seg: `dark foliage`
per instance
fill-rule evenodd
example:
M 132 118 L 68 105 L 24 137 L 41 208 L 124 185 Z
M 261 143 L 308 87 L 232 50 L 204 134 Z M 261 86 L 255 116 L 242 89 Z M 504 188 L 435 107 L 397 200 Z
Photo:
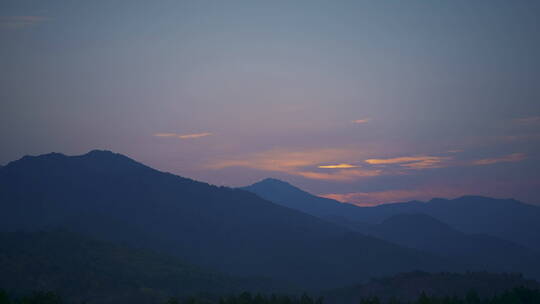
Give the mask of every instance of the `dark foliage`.
M 365 295 L 353 301 L 322 296 L 314 297 L 305 294 L 299 295 L 265 294 L 245 292 L 226 296 L 210 295 L 171 297 L 160 302 L 155 299 L 145 298 L 140 299 L 141 295 L 136 293 L 122 298 L 114 298 L 109 303 L 152 303 L 175 304 L 326 304 L 342 304 L 346 303 L 357 304 L 536 304 L 540 303 L 540 289 L 538 284 L 525 281 L 529 286 L 519 286 L 508 289 L 497 290 L 500 286 L 495 278 L 499 279 L 512 277 L 516 279 L 520 276 L 512 275 L 476 274 L 459 275 L 455 274 L 438 274 L 438 276 L 459 276 L 466 281 L 465 277 L 473 276 L 484 279 L 485 286 L 495 282 L 495 286 L 492 286 L 492 293 L 485 294 L 485 289 L 480 293 L 473 289 L 454 290 L 452 294 L 445 294 L 439 290 L 428 287 L 413 298 L 394 296 Z M 0 304 L 54 304 L 87 303 L 83 300 L 66 300 L 55 292 L 45 292 L 17 293 L 19 296 L 10 296 L 0 288 Z M 386 278 L 375 280 L 380 284 L 386 284 L 387 290 L 393 290 L 395 294 L 408 294 L 407 290 L 394 291 L 392 281 L 399 280 L 414 274 L 405 274 L 398 278 Z M 457 286 L 471 285 L 466 282 L 464 284 L 457 284 Z M 451 280 L 446 283 L 452 284 Z
M 65 231 L 51 231 L 34 233 L 0 233 L 0 286 L 18 293 L 24 293 L 34 289 L 59 291 L 69 302 L 110 303 L 126 302 L 135 303 L 156 303 L 172 295 L 183 296 L 204 292 L 216 294 L 225 294 L 247 290 L 264 290 L 272 288 L 272 281 L 254 278 L 240 279 L 200 269 L 180 261 L 176 258 L 142 249 L 135 249 L 125 246 L 108 243 Z M 51 298 L 52 294 L 36 294 L 34 298 Z M 0 293 L 0 303 L 5 296 Z
M 367 297 L 359 300 L 358 304 L 456 304 L 536 304 L 540 303 L 540 291 L 522 287 L 518 287 L 498 295 L 492 297 L 482 298 L 473 290 L 468 291 L 465 296 L 461 297 L 454 296 L 450 297 L 444 297 L 430 296 L 423 292 L 417 299 L 409 301 L 402 301 L 398 299 L 392 299 L 385 301 L 381 300 L 377 297 Z M 218 304 L 321 304 L 328 303 L 322 298 L 314 298 L 305 294 L 299 297 L 293 296 L 279 296 L 275 295 L 267 296 L 257 294 L 253 295 L 249 293 L 243 293 L 237 296 L 232 296 L 220 299 Z M 170 304 L 204 304 L 215 303 L 204 299 L 190 298 L 182 302 L 173 300 L 166 303 Z
M 367 283 L 351 287 L 338 289 L 330 291 L 324 293 L 324 297 L 331 303 L 348 304 L 353 304 L 357 303 L 362 299 L 366 299 L 371 296 L 375 296 L 386 303 L 394 298 L 404 301 L 411 301 L 418 298 L 423 294 L 439 297 L 450 297 L 454 296 L 463 297 L 467 297 L 467 290 L 475 290 L 481 298 L 489 298 L 506 290 L 510 290 L 517 287 L 524 287 L 533 290 L 540 290 L 540 284 L 533 280 L 527 279 L 519 274 L 500 274 L 481 272 L 457 273 L 439 273 L 409 272 L 390 277 L 376 278 Z
M 394 299 L 387 301 L 382 301 L 377 297 L 368 297 L 360 300 L 358 304 L 462 304 L 535 304 L 540 303 L 540 291 L 523 287 L 519 287 L 495 296 L 481 299 L 475 291 L 469 291 L 465 297 L 443 297 L 429 296 L 423 293 L 415 300 L 406 302 Z M 180 301 L 176 298 L 171 298 L 163 303 L 168 304 L 322 304 L 326 303 L 323 298 L 313 298 L 305 294 L 299 297 L 282 295 L 275 295 L 267 296 L 259 294 L 252 295 L 246 292 L 235 296 L 223 297 L 218 300 L 209 300 L 204 298 L 194 297 L 190 297 Z M 18 298 L 10 299 L 4 291 L 0 290 L 0 304 L 68 304 L 57 294 L 53 292 L 35 292 L 29 295 Z

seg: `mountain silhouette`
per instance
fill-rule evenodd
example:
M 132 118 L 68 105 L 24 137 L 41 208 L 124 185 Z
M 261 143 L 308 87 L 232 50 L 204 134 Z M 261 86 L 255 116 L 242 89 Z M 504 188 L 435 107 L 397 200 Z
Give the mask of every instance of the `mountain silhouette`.
M 356 216 L 355 220 L 372 223 L 381 221 L 395 215 L 405 213 L 421 213 L 429 215 L 461 231 L 476 234 L 486 234 L 512 241 L 527 247 L 540 250 L 540 208 L 536 206 L 525 204 L 512 199 L 497 199 L 478 196 L 465 196 L 455 199 L 447 199 L 435 198 L 426 203 L 418 202 L 409 202 L 381 205 L 376 207 L 364 208 L 363 216 Z
M 435 253 L 439 255 L 454 258 L 469 264 L 470 269 L 476 269 L 501 272 L 520 272 L 529 276 L 540 277 L 540 254 L 526 247 L 499 238 L 481 234 L 465 234 L 430 216 L 423 214 L 399 214 L 386 219 L 380 224 L 371 226 L 370 229 L 359 230 L 374 236 L 402 245 Z
M 358 282 L 369 277 L 419 269 L 430 270 L 463 269 L 454 263 L 434 255 L 403 247 L 372 237 L 362 235 L 351 230 L 304 213 L 277 205 L 247 191 L 215 186 L 155 170 L 122 155 L 106 151 L 92 151 L 79 157 L 54 153 L 38 156 L 26 156 L 0 169 L 0 198 L 2 210 L 0 217 L 0 230 L 5 231 L 25 230 L 34 231 L 47 228 L 62 227 L 87 234 L 99 239 L 124 242 L 132 246 L 148 248 L 177 256 L 190 263 L 221 272 L 244 276 L 258 275 L 295 283 L 305 287 L 336 286 Z
M 355 205 L 341 203 L 337 201 L 313 195 L 298 188 L 284 181 L 272 178 L 268 178 L 246 187 L 240 188 L 256 194 L 263 198 L 280 205 L 294 209 L 322 218 L 340 217 L 350 213 L 360 212 Z
M 512 199 L 498 199 L 479 196 L 465 196 L 454 199 L 447 199 L 435 198 L 427 202 L 415 201 L 385 204 L 372 207 L 361 207 L 345 203 L 341 203 L 335 200 L 318 197 L 284 182 L 268 179 L 243 188 L 273 202 L 317 216 L 328 219 L 343 219 L 361 224 L 377 224 L 393 216 L 401 214 L 426 214 L 465 233 L 490 235 L 511 241 L 536 250 L 540 250 L 540 207 L 523 203 Z
M 506 201 L 477 197 L 465 197 L 455 200 L 456 204 L 452 205 L 451 201 L 436 199 L 428 203 L 417 202 L 393 204 L 377 207 L 359 207 L 349 204 L 342 204 L 334 200 L 317 197 L 287 183 L 272 179 L 268 179 L 244 188 L 276 203 L 320 217 L 362 233 L 386 240 L 400 245 L 425 251 L 457 260 L 467 264 L 469 269 L 512 272 L 521 272 L 534 277 L 540 277 L 540 254 L 533 249 L 502 238 L 483 233 L 465 233 L 440 220 L 436 216 L 451 219 L 450 215 L 459 212 L 462 217 L 470 216 L 465 201 L 472 201 L 470 208 L 478 212 L 480 207 L 488 209 L 492 206 L 501 206 L 505 208 L 528 208 L 529 206 L 513 201 Z M 507 222 L 505 227 L 497 227 L 496 231 L 488 230 L 495 235 L 506 228 L 512 229 Z M 441 204 L 448 210 L 441 210 L 428 206 L 432 204 Z M 507 217 L 517 216 L 523 218 L 523 215 L 510 213 Z M 537 224 L 526 222 L 532 230 Z M 491 214 L 494 210 L 484 211 Z M 456 206 L 456 211 L 450 208 Z M 467 221 L 461 218 L 461 222 Z

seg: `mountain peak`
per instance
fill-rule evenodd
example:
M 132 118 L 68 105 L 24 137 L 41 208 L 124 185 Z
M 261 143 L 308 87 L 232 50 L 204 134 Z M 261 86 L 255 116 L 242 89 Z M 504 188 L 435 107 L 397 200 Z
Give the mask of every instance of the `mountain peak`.
M 96 149 L 90 151 L 85 154 L 77 156 L 74 157 L 89 159 L 108 160 L 113 161 L 117 161 L 122 160 L 126 161 L 135 162 L 134 160 L 122 154 L 113 152 L 108 150 L 100 150 Z
M 32 163 L 35 161 L 45 161 L 58 160 L 62 159 L 67 158 L 67 156 L 61 153 L 53 152 L 52 153 L 48 153 L 39 155 L 26 155 L 17 160 L 12 161 L 8 163 L 5 167 L 11 167 L 21 165 L 21 164 Z
M 117 155 L 121 155 L 113 152 L 109 150 L 103 150 L 95 149 L 93 150 L 92 150 L 83 155 L 84 156 L 104 156 L 109 155 L 107 156 Z
M 27 155 L 23 156 L 20 160 L 40 159 L 59 159 L 67 157 L 65 156 L 67 155 L 60 153 L 56 152 L 52 152 L 50 153 L 42 154 L 34 156 L 35 155 Z
M 11 162 L 5 167 L 17 170 L 37 170 L 36 167 L 40 170 L 48 170 L 51 168 L 57 168 L 58 165 L 72 167 L 76 164 L 82 166 L 78 169 L 85 168 L 92 168 L 92 170 L 102 170 L 115 171 L 130 170 L 133 168 L 149 168 L 124 155 L 105 150 L 91 150 L 90 152 L 80 155 L 67 155 L 55 152 L 33 156 L 27 155 L 17 160 Z
M 253 184 L 253 185 L 260 184 L 270 184 L 286 186 L 294 187 L 289 183 L 278 179 L 272 178 L 266 178 L 262 180 Z
M 279 191 L 285 191 L 288 193 L 294 192 L 295 193 L 307 193 L 299 188 L 285 181 L 273 178 L 266 178 L 249 186 L 243 187 L 243 188 L 249 191 L 250 189 L 252 190 L 259 189 L 272 192 Z

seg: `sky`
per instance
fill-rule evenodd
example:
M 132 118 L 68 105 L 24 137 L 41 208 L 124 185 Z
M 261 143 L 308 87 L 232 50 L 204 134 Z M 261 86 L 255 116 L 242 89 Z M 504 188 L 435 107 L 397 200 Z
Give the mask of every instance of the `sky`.
M 315 194 L 365 206 L 391 202 L 468 195 L 515 198 L 534 205 L 540 202 L 540 1 L 457 0 L 289 1 L 53 1 L 1 0 L 0 11 L 0 166 L 24 156 L 55 152 L 76 155 L 100 148 L 124 154 L 154 168 L 218 185 L 244 186 L 268 177 L 279 178 Z

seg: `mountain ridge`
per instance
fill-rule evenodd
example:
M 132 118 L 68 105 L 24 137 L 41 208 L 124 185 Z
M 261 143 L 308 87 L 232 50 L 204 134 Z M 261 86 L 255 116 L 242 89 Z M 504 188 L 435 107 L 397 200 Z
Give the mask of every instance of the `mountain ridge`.
M 363 235 L 325 220 L 271 202 L 245 190 L 215 186 L 152 169 L 127 157 L 110 152 L 94 151 L 83 155 L 69 156 L 55 154 L 21 159 L 0 170 L 0 201 L 5 212 L 0 215 L 0 231 L 25 230 L 33 231 L 60 226 L 83 232 L 99 239 L 119 241 L 176 255 L 193 264 L 214 269 L 220 272 L 243 276 L 260 275 L 286 281 L 300 281 L 306 288 L 356 282 L 376 275 L 389 274 L 416 269 L 434 270 L 461 269 L 459 265 L 444 258 L 417 250 L 405 248 L 373 237 Z
M 520 203 L 515 200 L 501 200 L 478 196 L 465 196 L 452 200 L 435 198 L 427 202 L 414 201 L 369 207 L 361 207 L 341 204 L 328 199 L 321 199 L 287 183 L 273 182 L 270 188 L 267 182 L 260 182 L 244 188 L 274 202 L 326 219 L 364 234 L 371 235 L 404 246 L 429 252 L 469 263 L 468 269 L 495 271 L 518 271 L 540 278 L 540 253 L 533 247 L 528 247 L 526 242 L 520 242 L 521 238 L 506 237 L 496 232 L 514 229 L 514 225 L 522 225 L 522 230 L 529 228 L 532 238 L 532 243 L 538 245 L 534 240 L 536 222 L 525 222 L 519 212 L 514 220 L 513 208 L 537 208 Z M 498 230 L 467 229 L 454 220 L 453 215 L 459 220 L 464 218 L 473 221 L 490 221 L 479 216 L 479 214 L 495 212 L 509 218 L 506 222 L 495 221 L 492 225 Z M 314 208 L 311 205 L 327 204 L 323 207 Z M 475 211 L 468 215 L 469 208 Z M 494 205 L 495 211 L 488 209 Z
M 431 216 L 463 232 L 478 234 L 488 234 L 515 242 L 540 252 L 540 207 L 518 201 L 514 199 L 497 199 L 475 195 L 467 195 L 454 199 L 434 198 L 426 202 L 415 201 L 391 203 L 376 206 L 364 207 L 343 203 L 330 199 L 323 199 L 293 186 L 296 189 L 302 191 L 302 197 L 297 196 L 293 197 L 287 196 L 289 188 L 274 189 L 266 192 L 264 183 L 257 183 L 242 188 L 256 193 L 264 198 L 279 204 L 295 208 L 310 214 L 328 219 L 342 218 L 351 221 L 373 224 L 377 224 L 394 215 L 402 213 L 423 213 Z M 322 204 L 326 204 L 326 213 L 318 212 L 308 205 L 313 204 Z M 299 203 L 297 199 L 301 199 L 304 201 Z

